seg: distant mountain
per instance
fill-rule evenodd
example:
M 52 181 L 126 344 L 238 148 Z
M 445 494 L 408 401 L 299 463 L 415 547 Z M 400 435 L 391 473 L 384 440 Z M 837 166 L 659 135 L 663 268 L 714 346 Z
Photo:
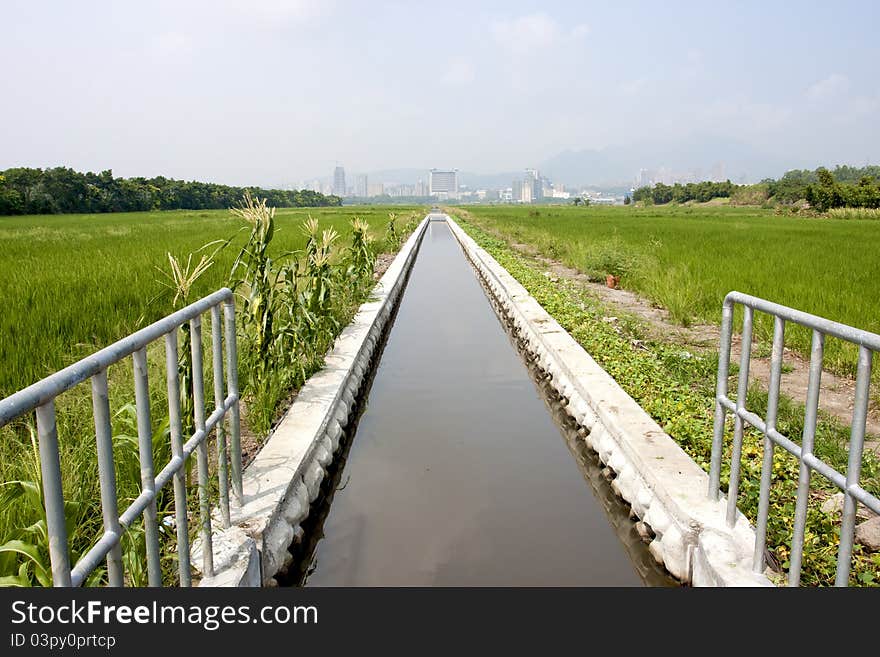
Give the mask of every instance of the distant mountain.
M 380 182 L 396 184 L 414 184 L 420 179 L 427 184 L 428 180 L 428 169 L 412 168 L 400 168 L 398 169 L 388 169 L 369 172 L 366 174 L 370 182 Z M 351 175 L 357 176 L 360 172 L 355 172 Z M 350 174 L 346 171 L 347 176 Z
M 637 178 L 641 168 L 655 172 L 662 168 L 672 175 L 709 179 L 719 174 L 734 182 L 753 182 L 768 177 L 780 177 L 787 170 L 803 163 L 792 162 L 741 141 L 709 135 L 677 141 L 660 140 L 639 142 L 598 149 L 566 150 L 541 162 L 523 162 L 521 168 L 498 173 L 459 172 L 459 183 L 473 189 L 486 188 L 494 189 L 510 187 L 513 180 L 522 179 L 526 168 L 536 165 L 542 174 L 554 182 L 576 187 L 584 186 L 611 189 L 629 188 Z M 420 179 L 427 184 L 429 177 L 429 168 L 397 168 L 367 172 L 368 181 L 394 184 L 414 184 Z M 361 172 L 345 170 L 350 186 Z M 322 176 L 321 180 L 329 180 L 328 176 Z
M 459 171 L 459 185 L 466 185 L 471 188 L 492 188 L 509 187 L 514 179 L 523 177 L 523 173 L 501 173 L 483 174 L 464 171 Z M 389 169 L 371 172 L 367 174 L 369 181 L 405 184 L 414 184 L 420 179 L 427 183 L 430 169 Z
M 675 174 L 694 173 L 703 179 L 721 171 L 724 177 L 737 182 L 741 180 L 756 181 L 769 176 L 778 177 L 788 168 L 780 158 L 768 154 L 746 143 L 715 137 L 702 137 L 673 142 L 636 143 L 597 150 L 566 150 L 540 164 L 540 170 L 549 178 L 567 185 L 609 185 L 630 183 L 636 179 L 640 169 L 656 170 L 664 168 Z

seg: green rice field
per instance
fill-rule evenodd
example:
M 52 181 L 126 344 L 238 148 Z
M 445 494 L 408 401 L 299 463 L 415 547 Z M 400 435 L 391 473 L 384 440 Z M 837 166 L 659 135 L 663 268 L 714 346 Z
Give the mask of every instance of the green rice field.
M 716 205 L 646 206 L 642 207 L 552 206 L 537 207 L 479 206 L 467 207 L 468 220 L 512 243 L 522 243 L 602 281 L 607 273 L 620 274 L 622 287 L 636 291 L 671 312 L 673 318 L 684 325 L 694 322 L 720 323 L 722 301 L 728 292 L 737 290 L 880 334 L 880 224 L 870 220 L 849 220 L 781 215 L 769 209 Z M 830 338 L 826 348 L 826 365 L 835 370 L 854 373 L 856 349 Z M 786 344 L 808 355 L 811 335 L 798 326 L 786 330 Z M 757 314 L 756 338 L 768 342 L 772 331 L 771 318 Z
M 251 225 L 225 211 L 162 212 L 90 215 L 0 217 L 0 293 L 4 310 L 0 317 L 0 398 L 35 381 L 228 283 L 232 264 L 251 234 Z M 287 394 L 318 367 L 339 329 L 347 324 L 372 280 L 372 257 L 354 249 L 359 242 L 372 253 L 397 250 L 402 230 L 422 211 L 395 207 L 399 220 L 393 234 L 389 229 L 389 208 L 326 208 L 278 210 L 268 242 L 253 248 L 272 257 L 274 270 L 295 259 L 283 257 L 293 251 L 303 267 L 299 278 L 275 279 L 276 289 L 297 289 L 304 298 L 288 308 L 277 298 L 267 305 L 296 312 L 296 343 L 268 358 L 285 366 L 256 369 L 260 354 L 253 353 L 253 322 L 247 324 L 244 302 L 239 307 L 239 369 L 244 411 L 243 425 L 258 446 Z M 50 585 L 48 543 L 33 422 L 30 415 L 0 428 L 0 586 Z M 75 563 L 101 533 L 100 497 L 89 387 L 84 383 L 56 398 L 60 458 L 71 558 Z M 126 358 L 108 369 L 118 505 L 125 509 L 141 491 L 131 360 Z M 170 458 L 168 402 L 163 380 L 166 376 L 162 340 L 147 348 L 155 464 L 166 464 Z M 128 585 L 146 585 L 143 527 L 137 522 L 123 536 L 122 551 Z M 213 264 L 191 286 L 184 301 L 167 289 L 170 253 L 185 267 L 192 252 L 191 269 L 196 268 L 203 255 L 215 254 Z M 316 219 L 329 255 L 320 266 L 304 257 L 307 238 L 301 227 L 310 216 Z M 163 582 L 176 582 L 175 534 L 162 524 L 161 531 Z M 302 309 L 311 291 L 311 271 L 325 294 L 313 308 L 312 323 L 302 322 Z M 157 497 L 158 512 L 163 518 L 173 511 L 167 487 Z M 197 518 L 195 482 L 189 481 L 190 518 Z M 88 585 L 105 583 L 106 573 L 101 567 L 89 576 Z M 351 225 L 354 216 L 369 222 L 368 241 L 363 241 L 363 224 Z M 210 358 L 205 364 L 205 380 L 213 380 Z M 226 248 L 216 253 L 219 244 L 204 245 L 232 239 Z M 339 233 L 339 240 L 328 240 L 330 228 Z M 234 277 L 240 284 L 243 274 L 239 267 Z M 359 262 L 370 270 L 351 269 Z
M 189 296 L 191 301 L 224 285 L 233 260 L 245 238 L 241 221 L 226 211 L 193 211 L 0 217 L 0 297 L 4 306 L 0 318 L 0 399 L 39 379 L 171 312 L 171 296 L 159 281 L 167 280 L 159 269 L 169 271 L 167 253 L 183 259 L 207 243 L 236 236 L 235 242 L 217 255 L 215 264 L 197 281 Z M 349 222 L 355 215 L 367 220 L 376 239 L 384 237 L 389 207 L 280 209 L 276 212 L 277 234 L 271 246 L 277 254 L 302 248 L 306 240 L 299 227 L 310 215 L 318 220 L 322 228 L 334 228 L 346 242 L 351 231 Z M 402 214 L 413 209 L 394 207 L 392 211 Z M 202 254 L 198 252 L 193 259 L 195 264 Z

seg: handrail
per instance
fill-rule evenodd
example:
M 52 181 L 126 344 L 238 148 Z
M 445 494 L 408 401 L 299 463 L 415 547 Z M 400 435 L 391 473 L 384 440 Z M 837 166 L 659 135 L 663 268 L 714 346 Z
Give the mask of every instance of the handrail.
M 835 586 L 848 586 L 858 502 L 880 514 L 880 499 L 860 487 L 860 475 L 865 437 L 873 352 L 880 351 L 880 335 L 872 333 L 749 295 L 734 291 L 726 296 L 723 304 L 709 488 L 710 499 L 719 499 L 725 422 L 727 411 L 734 415 L 733 444 L 727 500 L 727 524 L 732 527 L 736 521 L 744 426 L 749 424 L 765 435 L 753 567 L 756 573 L 763 572 L 769 509 L 774 447 L 778 445 L 798 459 L 800 467 L 789 572 L 789 586 L 799 586 L 800 580 L 811 473 L 815 470 L 845 493 L 835 580 Z M 847 467 L 844 475 L 813 454 L 817 422 L 825 336 L 829 335 L 859 345 L 857 372 Z M 813 330 L 804 429 L 800 446 L 776 429 L 783 356 L 785 322 L 795 323 Z M 766 417 L 762 418 L 746 408 L 754 315 L 755 310 L 774 316 L 774 327 Z M 727 397 L 734 308 L 738 304 L 744 307 L 741 351 L 736 400 Z
M 173 481 L 179 579 L 181 586 L 191 586 L 189 535 L 185 471 L 190 454 L 197 452 L 203 574 L 213 575 L 213 550 L 210 511 L 207 437 L 216 431 L 218 465 L 217 474 L 223 526 L 229 527 L 229 483 L 239 503 L 242 496 L 238 363 L 233 292 L 225 287 L 195 302 L 0 401 L 0 426 L 35 410 L 53 586 L 80 586 L 105 558 L 109 585 L 124 586 L 121 540 L 125 530 L 139 517 L 144 518 L 149 586 L 162 586 L 156 495 L 169 481 Z M 56 396 L 91 378 L 96 443 L 104 532 L 71 569 L 66 525 L 55 408 Z M 108 389 L 107 368 L 131 355 L 133 361 L 141 483 L 141 492 L 121 515 L 117 506 L 116 481 Z M 154 468 L 147 359 L 147 345 L 164 337 L 172 457 L 156 477 Z M 194 433 L 185 439 L 182 432 L 177 331 L 187 323 L 190 329 L 193 375 Z M 211 312 L 214 397 L 216 407 L 206 419 L 202 343 L 202 313 Z M 225 425 L 228 419 L 230 440 L 227 446 Z M 226 374 L 224 390 L 224 333 Z

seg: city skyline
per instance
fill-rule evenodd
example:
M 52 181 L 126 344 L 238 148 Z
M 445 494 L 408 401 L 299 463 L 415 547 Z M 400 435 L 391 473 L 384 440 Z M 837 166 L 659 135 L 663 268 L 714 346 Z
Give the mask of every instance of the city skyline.
M 880 16 L 880 6 L 873 2 L 799 3 L 795 22 L 788 6 L 745 1 L 734 13 L 709 3 L 609 5 L 568 2 L 451 2 L 450 11 L 436 12 L 430 6 L 307 0 L 255 0 L 246 7 L 230 1 L 175 3 L 165 0 L 146 6 L 98 1 L 79 5 L 39 0 L 0 6 L 0 54 L 17 64 L 8 69 L 0 120 L 10 128 L 0 138 L 0 166 L 62 166 L 129 176 L 164 176 L 239 184 L 279 185 L 324 174 L 338 157 L 352 171 L 368 173 L 398 167 L 458 166 L 462 171 L 511 172 L 530 165 L 570 184 L 632 180 L 640 168 L 685 171 L 728 160 L 730 177 L 780 175 L 787 169 L 880 160 L 880 92 L 871 65 L 880 55 L 873 28 Z M 427 69 L 423 55 L 426 39 L 444 44 Z M 296 85 L 276 84 L 295 69 Z M 101 61 L 100 76 L 80 74 Z
M 374 181 L 370 174 L 357 173 L 353 176 L 346 173 L 343 165 L 337 164 L 329 177 L 304 180 L 289 186 L 295 189 L 307 189 L 328 195 L 333 194 L 345 199 L 395 198 L 432 199 L 439 201 L 455 200 L 521 203 L 528 204 L 545 201 L 557 202 L 575 197 L 588 198 L 601 202 L 622 202 L 631 189 L 615 196 L 609 196 L 596 186 L 582 185 L 567 185 L 553 181 L 534 168 L 525 168 L 523 179 L 515 178 L 507 185 L 471 185 L 461 181 L 458 169 L 429 169 L 425 178 L 419 177 L 415 184 L 397 181 Z M 354 184 L 345 183 L 353 178 Z M 643 168 L 640 175 L 647 173 Z
M 507 199 L 527 203 L 549 199 L 569 199 L 573 190 L 620 188 L 636 189 L 640 187 L 651 187 L 659 183 L 668 185 L 696 183 L 704 181 L 721 182 L 732 179 L 726 173 L 725 161 L 717 161 L 705 171 L 699 167 L 683 170 L 663 166 L 652 168 L 640 168 L 630 180 L 611 185 L 585 183 L 567 184 L 544 175 L 538 168 L 524 168 L 524 175 L 517 175 L 506 188 L 504 184 L 474 184 L 468 180 L 468 173 L 463 180 L 458 169 L 429 169 L 422 174 L 422 170 L 416 169 L 398 171 L 387 179 L 380 173 L 349 173 L 348 181 L 354 179 L 354 184 L 346 184 L 346 173 L 343 165 L 337 164 L 330 176 L 302 180 L 285 186 L 294 189 L 303 189 L 350 198 L 367 198 L 383 196 L 400 196 L 425 197 L 438 196 L 440 191 L 448 200 L 457 198 L 460 188 L 470 194 L 489 191 L 508 191 Z M 444 179 L 435 191 L 434 179 L 439 175 Z M 493 174 L 495 179 L 502 179 L 506 174 Z M 747 183 L 744 179 L 732 180 L 736 184 Z M 413 184 L 412 177 L 417 175 L 418 179 Z

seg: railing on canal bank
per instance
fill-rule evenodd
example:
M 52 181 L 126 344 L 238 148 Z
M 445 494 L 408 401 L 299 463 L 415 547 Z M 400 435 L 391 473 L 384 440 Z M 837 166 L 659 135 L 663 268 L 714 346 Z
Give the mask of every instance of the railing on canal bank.
M 125 577 L 121 551 L 122 533 L 142 516 L 146 541 L 148 581 L 150 586 L 162 586 L 158 517 L 156 503 L 158 492 L 173 480 L 175 518 L 180 586 L 191 586 L 190 549 L 187 508 L 186 471 L 189 456 L 197 451 L 200 532 L 202 547 L 202 573 L 213 574 L 210 480 L 207 437 L 216 428 L 218 449 L 216 474 L 223 524 L 229 526 L 229 486 L 240 501 L 242 490 L 237 346 L 233 292 L 225 287 L 42 380 L 0 401 L 0 427 L 35 410 L 53 585 L 57 587 L 80 586 L 105 558 L 109 586 L 123 586 Z M 65 507 L 55 407 L 56 397 L 90 378 L 104 530 L 92 548 L 71 568 L 65 516 Z M 120 514 L 118 509 L 107 369 L 130 355 L 133 360 L 141 483 L 141 494 Z M 155 476 L 147 356 L 147 346 L 164 337 L 170 426 L 171 458 Z M 182 431 L 178 353 L 178 329 L 188 324 L 191 340 L 194 434 L 184 437 Z M 206 418 L 201 316 L 210 311 L 214 394 L 214 410 Z M 225 327 L 226 380 L 224 386 L 223 337 Z M 229 416 L 229 445 L 223 426 Z
M 753 568 L 757 574 L 763 571 L 772 478 L 774 446 L 778 445 L 799 460 L 800 468 L 788 581 L 790 586 L 799 586 L 811 475 L 814 470 L 836 486 L 845 494 L 835 581 L 835 586 L 848 586 L 858 502 L 880 515 L 880 500 L 860 486 L 860 476 L 865 438 L 873 353 L 880 351 L 880 335 L 875 334 L 735 291 L 725 297 L 723 308 L 709 491 L 710 498 L 719 499 L 725 421 L 728 410 L 734 415 L 734 430 L 727 507 L 727 522 L 732 527 L 736 521 L 744 426 L 749 424 L 765 435 Z M 858 345 L 859 351 L 847 469 L 844 475 L 815 456 L 813 450 L 816 431 L 825 336 L 831 336 Z M 804 428 L 801 444 L 797 444 L 776 430 L 786 321 L 812 329 L 812 342 Z M 766 417 L 762 418 L 746 408 L 754 315 L 755 310 L 774 317 L 774 330 Z M 728 379 L 735 304 L 743 306 L 742 344 L 736 400 L 728 398 Z

